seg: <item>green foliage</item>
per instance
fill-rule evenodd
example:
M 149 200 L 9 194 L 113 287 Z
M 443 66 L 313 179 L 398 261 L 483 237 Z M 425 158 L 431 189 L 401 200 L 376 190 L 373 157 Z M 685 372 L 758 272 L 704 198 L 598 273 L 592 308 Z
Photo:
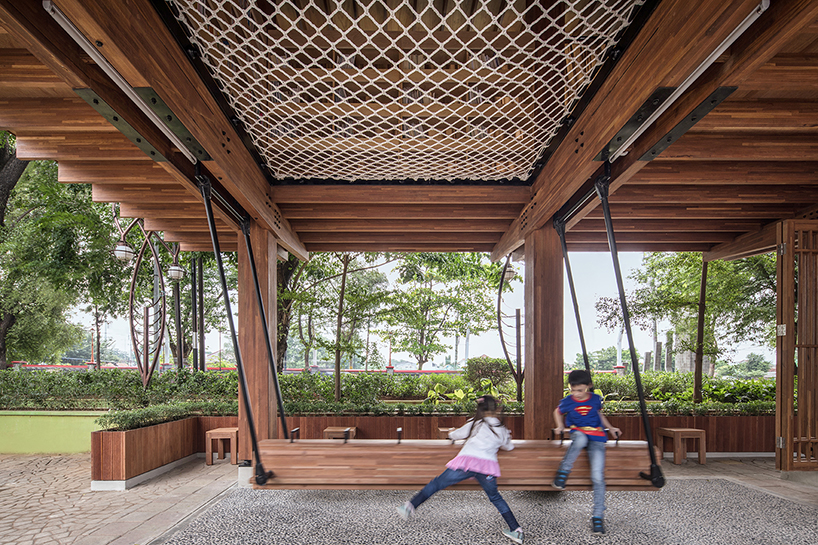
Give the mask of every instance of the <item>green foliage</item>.
M 96 421 L 103 429 L 113 431 L 122 431 L 144 427 L 182 419 L 194 416 L 226 416 L 238 414 L 238 400 L 228 402 L 204 401 L 180 402 L 153 406 L 137 409 L 121 411 L 114 411 L 100 417 Z
M 760 344 L 772 344 L 774 337 L 776 280 L 775 255 L 768 254 L 732 261 L 713 261 L 708 264 L 704 340 L 704 353 L 714 357 L 728 353 L 737 342 L 754 342 Z M 628 295 L 629 310 L 633 323 L 644 330 L 650 329 L 654 320 L 667 318 L 674 327 L 675 351 L 695 350 L 699 295 L 702 270 L 702 257 L 700 253 L 682 252 L 678 253 L 645 253 L 641 267 L 629 276 L 637 282 L 637 288 Z M 600 298 L 596 305 L 599 323 L 611 331 L 620 328 L 621 316 L 618 298 Z
M 238 389 L 237 372 L 209 373 L 199 373 L 184 369 L 180 371 L 169 371 L 155 376 L 147 390 L 143 389 L 138 372 L 131 370 L 114 370 L 57 372 L 45 371 L 19 371 L 7 370 L 0 372 L 0 409 L 48 409 L 55 410 L 78 409 L 106 409 L 123 410 L 184 401 L 202 401 L 229 402 L 237 399 Z
M 487 356 L 479 356 L 481 357 L 470 358 L 466 363 L 464 373 L 464 377 L 469 384 L 476 388 L 480 388 L 483 380 L 489 380 L 493 385 L 498 386 L 502 385 L 513 378 L 507 360 L 500 358 L 491 358 Z
M 729 403 L 714 401 L 709 401 L 701 403 L 695 403 L 691 401 L 671 400 L 667 401 L 647 403 L 648 414 L 661 415 L 684 416 L 700 416 L 709 415 L 722 416 L 775 414 L 775 401 L 764 401 L 760 400 L 738 403 Z M 639 402 L 635 401 L 614 401 L 603 404 L 603 413 L 607 414 L 636 413 L 640 412 Z
M 772 364 L 762 356 L 754 353 L 750 353 L 745 360 L 734 364 L 722 361 L 716 363 L 716 375 L 721 376 L 740 379 L 745 379 L 762 378 L 771 368 Z
M 592 370 L 613 370 L 617 362 L 616 352 L 616 348 L 612 346 L 588 353 L 589 365 Z M 570 367 L 566 366 L 566 370 L 581 369 L 585 369 L 585 363 L 582 353 L 577 353 L 574 362 Z M 630 362 L 630 354 L 628 349 L 623 349 L 621 355 L 621 360 L 625 366 L 629 366 Z
M 449 346 L 444 343 L 444 337 L 458 335 L 464 336 L 467 331 L 478 334 L 495 326 L 495 294 L 499 285 L 500 265 L 487 262 L 484 254 L 470 253 L 415 253 L 404 256 L 398 269 L 400 287 L 391 297 L 390 310 L 383 316 L 389 327 L 383 334 L 392 340 L 394 350 L 410 353 L 416 359 L 419 369 L 435 355 L 446 352 Z

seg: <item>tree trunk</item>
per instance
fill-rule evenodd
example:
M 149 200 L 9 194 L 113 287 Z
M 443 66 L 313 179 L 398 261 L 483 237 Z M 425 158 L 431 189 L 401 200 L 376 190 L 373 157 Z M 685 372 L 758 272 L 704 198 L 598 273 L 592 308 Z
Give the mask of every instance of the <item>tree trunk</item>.
M 277 348 L 277 358 L 276 365 L 280 374 L 283 370 L 286 359 L 286 353 L 291 320 L 291 301 L 285 299 L 280 295 L 288 290 L 290 282 L 298 267 L 299 261 L 294 255 L 290 254 L 287 261 L 281 261 L 277 262 L 277 273 L 279 296 L 277 299 L 277 336 L 276 340 Z
M 350 258 L 348 255 L 342 255 L 342 260 L 343 268 L 341 278 L 341 286 L 339 294 L 339 299 L 337 317 L 335 341 L 335 363 L 334 368 L 335 374 L 334 378 L 335 388 L 335 402 L 341 401 L 341 376 L 340 378 L 341 365 L 340 361 L 341 357 L 341 339 L 344 305 L 344 300 L 347 274 Z
M 699 404 L 702 400 L 702 379 L 704 332 L 705 309 L 707 276 L 707 269 L 708 263 L 703 260 L 702 267 L 699 302 L 698 307 L 697 336 L 694 375 L 694 402 Z
M 4 313 L 0 322 L 0 370 L 8 368 L 9 364 L 7 361 L 7 353 L 6 340 L 8 332 L 16 321 L 16 316 L 9 313 Z

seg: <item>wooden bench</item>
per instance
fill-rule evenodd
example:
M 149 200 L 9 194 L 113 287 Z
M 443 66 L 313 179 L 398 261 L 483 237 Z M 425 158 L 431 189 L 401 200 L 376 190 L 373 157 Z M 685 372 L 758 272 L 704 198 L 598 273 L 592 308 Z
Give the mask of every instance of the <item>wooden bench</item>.
M 238 427 L 230 428 L 218 428 L 210 430 L 206 432 L 206 465 L 213 465 L 213 442 L 216 441 L 217 445 L 217 459 L 225 459 L 225 447 L 224 442 L 229 442 L 228 446 L 231 457 L 231 464 L 238 464 Z
M 673 457 L 673 463 L 677 465 L 681 464 L 682 460 L 686 459 L 687 451 L 686 440 L 691 439 L 698 440 L 698 464 L 706 464 L 706 430 L 690 428 L 669 428 L 661 427 L 656 430 L 657 441 L 656 442 L 663 457 L 665 450 L 664 446 L 666 439 L 672 439 Z
M 264 485 L 255 488 L 287 489 L 419 489 L 445 469 L 445 464 L 458 453 L 462 443 L 452 444 L 447 440 L 403 440 L 399 444 L 394 440 L 356 440 L 341 444 L 337 441 L 316 439 L 291 442 L 284 440 L 263 440 L 258 443 L 264 468 L 274 471 L 274 476 Z M 497 481 L 501 489 L 532 490 L 553 490 L 551 485 L 559 464 L 570 443 L 560 446 L 558 441 L 540 440 L 514 440 L 515 449 L 511 451 L 500 451 L 498 458 L 502 475 Z M 650 463 L 646 443 L 641 441 L 621 441 L 617 447 L 613 442 L 608 443 L 606 470 L 607 488 L 611 490 L 656 490 L 649 481 L 639 477 L 639 471 L 650 472 Z M 590 470 L 586 456 L 580 456 L 567 483 L 567 490 L 591 489 Z M 456 485 L 453 489 L 480 489 L 473 479 Z
M 356 437 L 357 428 L 353 426 L 344 427 L 344 426 L 338 427 L 328 427 L 323 430 L 323 439 L 345 439 L 345 432 L 349 429 L 349 434 L 348 439 L 352 439 Z

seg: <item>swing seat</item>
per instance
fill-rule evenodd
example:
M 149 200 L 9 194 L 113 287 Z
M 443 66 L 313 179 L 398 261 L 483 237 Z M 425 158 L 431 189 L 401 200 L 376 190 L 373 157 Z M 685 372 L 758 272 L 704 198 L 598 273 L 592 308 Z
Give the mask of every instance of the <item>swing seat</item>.
M 419 489 L 444 470 L 446 463 L 457 454 L 462 445 L 445 440 L 404 440 L 399 443 L 394 440 L 353 439 L 345 443 L 331 440 L 311 439 L 292 442 L 285 440 L 259 440 L 259 450 L 264 468 L 275 472 L 264 486 L 252 485 L 259 489 Z M 502 476 L 497 480 L 501 490 L 554 490 L 551 485 L 560 462 L 570 443 L 547 440 L 514 440 L 515 450 L 499 452 L 498 458 Z M 612 440 L 608 443 L 606 459 L 607 490 L 659 490 L 638 475 L 640 471 L 649 472 L 650 464 L 646 441 L 620 441 L 617 446 Z M 565 488 L 571 490 L 591 490 L 591 480 L 587 456 L 579 456 Z M 480 490 L 479 484 L 471 479 L 455 485 L 451 489 Z

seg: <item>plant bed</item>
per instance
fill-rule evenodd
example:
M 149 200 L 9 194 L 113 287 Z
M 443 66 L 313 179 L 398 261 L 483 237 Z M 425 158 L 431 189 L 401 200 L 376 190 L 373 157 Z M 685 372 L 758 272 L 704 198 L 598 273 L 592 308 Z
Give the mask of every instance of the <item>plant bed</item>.
M 125 431 L 95 431 L 91 435 L 92 482 L 113 481 L 123 483 L 117 489 L 128 488 L 128 482 L 140 476 L 164 467 L 185 458 L 205 451 L 205 434 L 208 430 L 223 427 L 236 427 L 238 423 L 238 416 L 195 416 L 182 419 Z M 105 489 L 105 487 L 94 487 L 92 483 L 92 488 Z

